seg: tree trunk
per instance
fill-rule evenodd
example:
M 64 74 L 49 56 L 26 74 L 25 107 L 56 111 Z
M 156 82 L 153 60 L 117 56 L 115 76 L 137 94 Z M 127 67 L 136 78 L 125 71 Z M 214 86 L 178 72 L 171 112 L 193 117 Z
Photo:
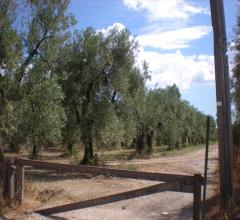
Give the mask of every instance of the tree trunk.
M 19 148 L 14 142 L 10 142 L 9 147 L 11 150 L 11 152 L 18 153 L 19 153 Z
M 84 156 L 81 162 L 81 164 L 92 164 L 94 156 L 93 158 L 93 147 L 92 138 L 87 139 L 89 140 L 83 142 L 84 146 Z
M 130 148 L 134 148 L 132 149 L 136 148 L 136 142 L 137 138 L 133 138 L 131 145 L 130 143 Z
M 180 144 L 178 140 L 175 142 L 175 148 L 179 150 L 180 148 Z
M 161 146 L 161 138 L 159 137 L 157 137 L 157 145 L 160 146 Z
M 173 150 L 174 148 L 174 141 L 171 137 L 169 138 L 168 139 L 168 150 Z
M 182 145 L 184 148 L 187 144 L 187 137 L 184 135 L 183 134 L 182 141 Z
M 4 152 L 2 148 L 0 146 L 0 162 L 3 162 L 5 157 L 4 156 Z
M 32 149 L 32 159 L 36 159 L 38 154 L 37 151 L 37 145 L 35 144 L 33 144 Z
M 2 135 L 1 134 L 0 132 L 0 148 L 3 148 L 4 144 L 4 139 Z
M 153 131 L 152 131 L 148 134 L 147 135 L 147 154 L 151 154 L 152 152 L 152 143 L 153 135 Z
M 144 134 L 143 133 L 137 137 L 136 145 L 136 149 L 137 153 L 141 155 L 142 154 L 142 150 L 143 150 L 145 144 L 144 141 Z
M 71 155 L 73 152 L 73 144 L 69 142 L 68 143 L 67 145 L 68 151 Z
M 93 102 L 95 95 L 94 88 L 94 84 L 92 80 L 91 82 L 88 86 L 82 108 L 82 122 L 81 126 L 82 130 L 82 137 L 84 148 L 84 156 L 81 162 L 81 164 L 92 164 L 93 162 L 93 133 L 93 128 L 94 122 L 92 118 L 89 116 L 93 114 L 93 113 L 89 108 L 89 104 Z

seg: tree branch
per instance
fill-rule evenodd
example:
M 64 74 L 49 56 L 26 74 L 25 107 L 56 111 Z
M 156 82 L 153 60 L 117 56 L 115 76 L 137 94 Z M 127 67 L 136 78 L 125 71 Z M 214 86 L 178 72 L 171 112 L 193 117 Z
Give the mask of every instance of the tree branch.
M 53 38 L 53 35 L 46 35 L 46 31 L 44 35 L 44 37 L 36 44 L 35 48 L 31 51 L 26 59 L 22 65 L 16 77 L 17 82 L 20 83 L 22 79 L 26 68 L 33 58 L 34 56 L 38 54 L 38 50 L 42 43 L 49 38 Z
M 115 103 L 115 99 L 117 94 L 118 93 L 114 90 L 111 100 L 111 103 Z

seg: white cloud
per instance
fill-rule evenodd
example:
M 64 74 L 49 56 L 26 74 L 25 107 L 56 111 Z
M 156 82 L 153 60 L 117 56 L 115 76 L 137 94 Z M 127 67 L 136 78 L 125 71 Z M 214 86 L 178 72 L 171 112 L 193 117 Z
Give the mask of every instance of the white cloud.
M 199 38 L 206 33 L 210 29 L 206 26 L 198 26 L 195 28 L 200 30 L 198 32 L 194 27 L 183 30 L 177 30 L 176 32 L 180 32 L 179 36 L 183 37 L 176 40 L 173 36 L 171 39 L 171 35 L 178 35 L 175 33 L 169 34 L 169 36 L 166 34 L 162 36 L 157 36 L 156 39 L 148 39 L 150 43 L 144 43 L 144 42 L 139 35 L 138 39 L 141 47 L 139 49 L 137 60 L 139 66 L 145 59 L 149 65 L 149 69 L 151 73 L 151 81 L 147 82 L 149 87 L 154 87 L 156 84 L 160 87 L 165 87 L 169 85 L 176 84 L 181 90 L 185 90 L 189 88 L 193 84 L 208 84 L 214 82 L 214 57 L 211 55 L 200 55 L 184 56 L 180 50 L 173 52 L 166 52 L 146 51 L 142 46 L 150 46 L 164 49 L 165 48 L 180 48 L 188 46 L 189 42 L 192 40 Z M 126 27 L 120 23 L 116 23 L 104 29 L 98 30 L 107 35 L 108 32 L 115 27 L 119 28 L 119 30 L 123 30 Z M 186 39 L 185 40 L 184 35 L 191 35 L 193 36 Z
M 121 23 L 114 23 L 113 25 L 109 26 L 106 28 L 100 29 L 96 31 L 98 32 L 102 32 L 105 37 L 109 35 L 107 34 L 109 34 L 111 30 L 116 29 L 119 31 L 122 31 L 126 29 L 126 27 Z M 130 41 L 134 39 L 134 36 L 130 35 L 129 38 Z
M 137 39 L 141 45 L 142 46 L 147 46 L 155 48 L 158 48 L 166 50 L 174 49 L 178 49 L 190 47 L 190 43 L 194 40 L 199 39 L 207 35 L 208 35 L 211 30 L 211 26 L 194 26 L 192 27 L 182 28 L 175 30 L 166 31 L 160 32 L 154 32 L 143 35 L 138 36 Z
M 188 0 L 122 0 L 123 4 L 130 9 L 134 10 L 139 11 L 148 17 L 148 25 L 142 28 L 143 34 L 137 38 L 143 47 L 148 46 L 148 47 L 157 48 L 164 50 L 181 49 L 190 47 L 193 40 L 201 39 L 202 38 L 210 33 L 212 28 L 211 26 L 201 25 L 190 25 L 190 16 L 196 15 L 209 14 L 209 9 L 196 5 Z
M 175 83 L 180 89 L 185 90 L 189 88 L 193 84 L 206 84 L 214 82 L 214 60 L 213 56 L 209 55 L 202 55 L 184 56 L 179 50 L 174 53 L 164 53 L 145 51 L 142 47 L 139 53 L 138 62 L 140 63 L 145 59 L 149 64 L 149 69 L 151 73 L 152 80 L 148 84 L 149 87 L 154 87 L 156 84 L 160 87 L 166 87 L 167 85 L 171 85 Z
M 102 34 L 106 35 L 112 30 L 115 28 L 119 31 L 121 31 L 125 29 L 125 26 L 121 23 L 114 23 L 113 25 L 109 26 L 106 28 L 104 28 L 97 31 L 104 33 Z
M 124 5 L 130 9 L 132 9 L 138 11 L 146 11 L 149 21 L 156 21 L 166 19 L 181 19 L 186 20 L 191 16 L 197 14 L 203 13 L 205 14 L 209 14 L 209 10 L 205 8 L 191 4 L 185 0 L 122 0 Z

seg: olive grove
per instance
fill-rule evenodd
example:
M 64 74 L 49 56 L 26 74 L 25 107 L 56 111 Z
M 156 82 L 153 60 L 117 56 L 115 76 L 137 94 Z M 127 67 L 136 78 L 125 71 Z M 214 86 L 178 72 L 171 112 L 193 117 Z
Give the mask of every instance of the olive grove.
M 84 150 L 83 164 L 92 163 L 95 147 L 119 146 L 133 148 L 140 154 L 144 151 L 150 155 L 154 145 L 166 145 L 171 149 L 204 143 L 205 139 L 205 126 L 206 116 L 181 98 L 180 92 L 176 85 L 169 86 L 164 88 L 149 89 L 145 84 L 150 78 L 147 62 L 137 65 L 138 43 L 128 30 L 114 28 L 107 33 L 103 33 L 90 27 L 84 30 L 71 31 L 71 27 L 76 23 L 74 16 L 68 13 L 69 0 L 26 0 L 18 2 L 11 0 L 0 1 L 0 136 L 4 141 L 3 146 L 13 151 L 18 151 L 19 147 L 25 145 L 31 148 L 32 158 L 36 158 L 41 148 L 47 146 L 56 145 L 64 147 L 71 153 L 74 145 L 81 145 Z M 216 132 L 216 125 L 213 117 L 211 117 L 211 140 L 215 140 Z M 26 16 L 21 16 L 19 11 L 25 8 Z

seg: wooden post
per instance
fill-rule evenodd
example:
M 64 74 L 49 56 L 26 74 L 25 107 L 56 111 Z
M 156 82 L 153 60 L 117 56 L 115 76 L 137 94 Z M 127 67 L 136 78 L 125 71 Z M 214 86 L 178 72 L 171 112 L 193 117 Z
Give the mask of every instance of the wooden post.
M 20 165 L 17 165 L 16 170 L 16 176 L 17 180 L 16 189 L 16 198 L 21 204 L 24 198 L 24 166 Z
M 224 14 L 223 0 L 210 0 L 211 12 L 212 24 L 213 28 L 214 44 L 215 75 L 216 87 L 217 109 L 218 134 L 219 156 L 220 183 L 221 207 L 226 210 L 230 205 L 230 201 L 234 198 L 233 175 L 233 154 L 232 149 L 231 126 L 231 114 L 229 80 L 228 60 L 227 51 L 227 44 L 225 23 Z
M 6 162 L 5 160 L 2 164 L 2 172 L 1 170 L 2 174 L 2 181 L 3 189 L 2 194 L 3 198 L 6 198 L 7 196 L 7 173 L 6 169 L 7 171 Z
M 1 181 L 3 186 L 2 191 L 3 189 L 2 194 L 2 196 L 5 197 L 6 193 L 6 186 L 5 188 L 6 182 L 6 175 L 5 168 L 6 170 L 5 161 L 3 150 L 0 146 L 0 181 Z
M 6 178 L 5 183 L 6 181 L 5 185 L 6 189 L 6 194 L 5 194 L 7 199 L 12 200 L 10 199 L 14 199 L 15 195 L 15 178 L 14 171 L 15 171 L 13 166 L 12 165 L 10 160 L 8 160 L 6 166 Z
M 202 216 L 202 220 L 204 220 L 205 213 L 205 209 L 204 206 L 205 208 L 206 196 L 207 182 L 207 178 L 208 162 L 209 145 L 209 132 L 210 122 L 210 118 L 208 115 L 206 122 L 206 142 L 205 157 L 205 161 L 204 174 L 203 191 L 203 199 Z
M 200 220 L 201 218 L 201 184 L 202 178 L 200 174 L 195 174 L 194 177 L 195 182 L 194 185 L 193 205 L 193 220 Z

